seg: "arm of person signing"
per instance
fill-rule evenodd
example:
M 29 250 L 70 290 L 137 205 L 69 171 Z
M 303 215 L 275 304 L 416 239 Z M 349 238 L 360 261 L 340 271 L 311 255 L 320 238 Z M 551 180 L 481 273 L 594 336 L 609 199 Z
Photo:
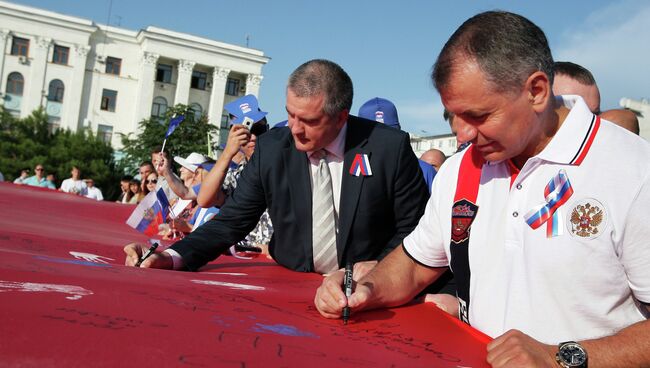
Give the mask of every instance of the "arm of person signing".
M 357 282 L 356 288 L 348 301 L 341 287 L 343 280 L 344 272 L 338 271 L 325 278 L 315 294 L 315 306 L 323 317 L 335 319 L 341 317 L 344 307 L 349 306 L 352 313 L 373 308 L 397 306 L 409 302 L 417 293 L 444 273 L 447 268 L 429 268 L 417 263 L 405 253 L 401 244 L 380 262 L 364 277 Z

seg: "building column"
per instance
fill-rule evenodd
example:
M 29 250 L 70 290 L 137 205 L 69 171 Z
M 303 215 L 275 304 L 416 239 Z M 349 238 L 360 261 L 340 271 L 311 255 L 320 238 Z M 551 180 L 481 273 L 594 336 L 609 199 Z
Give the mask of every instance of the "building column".
M 254 96 L 259 97 L 259 94 L 260 84 L 263 78 L 263 76 L 262 75 L 254 74 L 248 74 L 246 82 L 246 95 L 251 94 L 256 95 Z
M 223 112 L 225 89 L 230 69 L 218 67 L 214 67 L 213 73 L 209 112 L 208 119 L 209 117 L 209 123 L 217 127 L 216 140 L 215 145 L 218 146 L 221 144 L 221 119 Z
M 140 121 L 150 118 L 152 106 L 155 82 L 156 70 L 157 62 L 159 58 L 158 54 L 148 52 L 144 51 L 143 55 L 142 62 L 138 84 L 137 104 L 131 132 L 139 132 L 139 128 L 138 125 Z
M 4 100 L 1 96 L 4 96 L 6 85 L 6 77 L 3 72 L 4 70 L 5 55 L 8 53 L 6 49 L 8 40 L 10 35 L 10 31 L 5 29 L 0 29 L 0 104 L 3 104 Z
M 179 60 L 178 65 L 178 72 L 177 87 L 176 89 L 174 105 L 178 104 L 182 104 L 187 105 L 189 98 L 189 93 L 191 82 L 191 77 L 194 65 L 197 63 L 187 60 Z
M 25 81 L 26 93 L 27 98 L 24 104 L 25 108 L 21 111 L 21 116 L 26 116 L 32 113 L 32 111 L 42 106 L 44 107 L 45 96 L 47 96 L 47 91 L 48 85 L 45 76 L 50 47 L 52 43 L 51 38 L 39 37 L 35 37 L 35 47 L 30 47 L 30 72 L 29 79 Z
M 84 86 L 85 72 L 88 54 L 91 48 L 86 45 L 74 45 L 73 52 L 71 56 L 73 71 L 70 85 L 65 86 L 64 95 L 64 110 L 61 121 L 61 129 L 69 129 L 76 132 L 82 124 L 80 124 L 81 114 L 81 103 Z

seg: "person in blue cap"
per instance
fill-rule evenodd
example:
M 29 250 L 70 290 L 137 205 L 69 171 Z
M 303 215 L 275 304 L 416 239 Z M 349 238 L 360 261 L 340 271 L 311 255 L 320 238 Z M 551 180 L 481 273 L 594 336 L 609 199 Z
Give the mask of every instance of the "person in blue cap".
M 225 105 L 225 110 L 230 114 L 231 127 L 226 145 L 221 155 L 206 177 L 198 194 L 197 202 L 199 206 L 207 208 L 215 206 L 220 207 L 235 189 L 241 173 L 253 154 L 258 137 L 268 131 L 268 125 L 265 117 L 267 113 L 259 109 L 258 100 L 254 95 L 246 95 Z M 261 248 L 265 253 L 273 231 L 273 227 L 267 211 L 262 214 L 256 227 L 241 241 L 237 245 L 241 248 Z M 231 165 L 232 160 L 239 153 L 243 154 L 242 159 L 235 165 Z
M 394 104 L 385 98 L 376 97 L 369 100 L 362 105 L 359 110 L 358 116 L 369 120 L 376 121 L 385 125 L 391 127 L 401 130 L 397 110 Z M 430 164 L 418 158 L 418 162 L 428 189 L 430 194 L 433 180 L 437 172 Z

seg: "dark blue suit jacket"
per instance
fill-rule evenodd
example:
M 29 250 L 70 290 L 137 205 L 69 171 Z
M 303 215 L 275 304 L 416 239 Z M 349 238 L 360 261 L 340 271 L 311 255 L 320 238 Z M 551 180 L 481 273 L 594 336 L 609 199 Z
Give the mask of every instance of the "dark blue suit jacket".
M 312 239 L 312 209 L 309 161 L 305 152 L 297 151 L 289 128 L 274 129 L 259 137 L 255 152 L 242 173 L 236 189 L 223 205 L 219 214 L 183 239 L 172 246 L 182 257 L 187 269 L 195 270 L 212 260 L 242 239 L 254 228 L 267 206 L 275 230 L 269 246 L 270 255 L 280 264 L 296 271 L 313 272 Z M 403 238 L 413 230 L 423 213 L 428 197 L 428 191 L 419 168 L 418 161 L 411 148 L 407 133 L 350 115 L 347 124 L 347 129 L 339 211 L 339 233 L 337 244 L 339 266 L 344 266 L 346 262 L 380 259 L 402 242 Z M 354 176 L 348 172 L 356 154 L 368 154 L 373 176 Z

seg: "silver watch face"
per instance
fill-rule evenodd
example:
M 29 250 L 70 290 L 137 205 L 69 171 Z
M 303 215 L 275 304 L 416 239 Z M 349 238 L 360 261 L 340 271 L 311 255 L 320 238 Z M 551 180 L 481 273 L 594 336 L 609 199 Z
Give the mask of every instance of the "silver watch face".
M 586 353 L 583 347 L 577 343 L 568 343 L 562 345 L 559 350 L 558 356 L 563 363 L 570 367 L 577 367 L 581 366 L 585 363 L 587 358 Z

